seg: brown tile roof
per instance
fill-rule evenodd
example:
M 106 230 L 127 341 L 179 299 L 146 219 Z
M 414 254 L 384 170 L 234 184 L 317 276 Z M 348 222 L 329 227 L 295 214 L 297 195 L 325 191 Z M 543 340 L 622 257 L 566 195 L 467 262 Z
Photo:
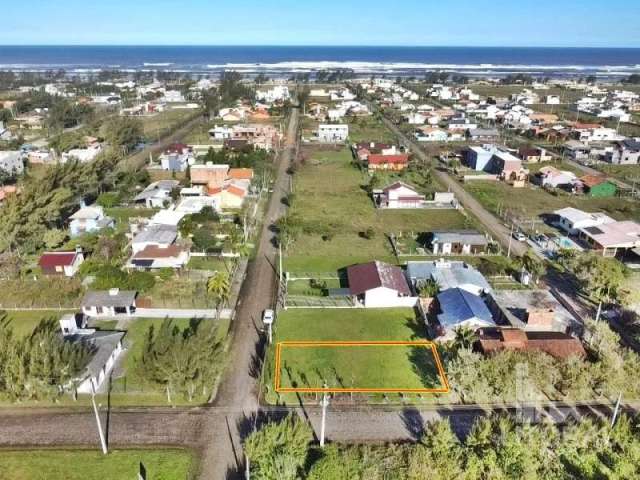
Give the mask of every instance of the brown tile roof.
M 249 168 L 231 168 L 229 171 L 229 178 L 236 180 L 251 180 L 254 175 L 253 169 Z
M 484 328 L 479 331 L 479 337 L 475 347 L 484 354 L 490 354 L 505 350 L 537 351 L 546 353 L 554 357 L 563 359 L 572 356 L 586 357 L 586 351 L 579 340 L 565 333 L 552 331 L 525 331 L 520 329 L 504 328 Z
M 605 176 L 597 175 L 586 175 L 582 177 L 581 176 L 580 180 L 584 185 L 590 188 L 598 185 L 607 181 L 607 179 Z
M 184 248 L 174 244 L 166 247 L 161 247 L 153 245 L 147 246 L 142 250 L 136 253 L 133 257 L 135 259 L 146 259 L 165 258 L 178 257 L 181 253 L 185 251 Z
M 359 295 L 376 288 L 383 287 L 395 290 L 404 295 L 410 295 L 410 291 L 406 280 L 400 267 L 390 265 L 379 261 L 374 261 L 367 263 L 354 265 L 347 268 L 347 274 L 350 291 L 352 295 Z
M 373 165 L 394 164 L 407 164 L 409 156 L 408 154 L 384 155 L 375 154 L 371 154 L 368 158 L 368 163 Z
M 239 197 L 243 197 L 246 195 L 246 191 L 243 189 L 234 185 L 229 185 L 226 189 L 227 192 L 234 195 Z

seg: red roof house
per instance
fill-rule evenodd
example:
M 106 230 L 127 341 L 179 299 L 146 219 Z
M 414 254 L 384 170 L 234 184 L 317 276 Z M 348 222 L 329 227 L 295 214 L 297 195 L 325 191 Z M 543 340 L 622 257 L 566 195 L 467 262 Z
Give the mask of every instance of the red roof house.
M 84 259 L 84 254 L 80 251 L 75 251 L 73 252 L 45 252 L 40 258 L 38 264 L 42 272 L 47 275 L 64 275 L 68 277 L 73 277 L 77 272 Z
M 367 307 L 413 307 L 418 299 L 412 297 L 407 281 L 402 271 L 399 267 L 376 261 L 355 265 L 347 267 L 347 275 L 350 293 L 356 301 Z
M 392 170 L 396 171 L 403 170 L 408 166 L 409 154 L 404 154 L 384 155 L 378 154 L 372 154 L 368 156 L 368 168 L 370 171 L 381 170 Z

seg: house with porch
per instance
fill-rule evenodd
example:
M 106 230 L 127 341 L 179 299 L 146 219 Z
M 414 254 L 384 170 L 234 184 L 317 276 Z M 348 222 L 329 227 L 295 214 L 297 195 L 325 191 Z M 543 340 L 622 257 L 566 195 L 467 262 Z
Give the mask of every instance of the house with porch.
M 62 336 L 65 342 L 83 345 L 91 352 L 91 357 L 81 374 L 74 379 L 76 391 L 82 394 L 92 394 L 99 391 L 112 371 L 119 357 L 124 350 L 123 339 L 127 333 L 119 331 L 104 331 L 87 328 L 87 317 L 81 314 L 66 314 L 59 321 Z
M 406 169 L 409 163 L 409 154 L 369 154 L 366 162 L 369 172 L 374 172 L 378 170 L 389 171 L 400 171 Z
M 135 312 L 136 308 L 136 304 L 137 292 L 120 290 L 116 287 L 106 291 L 88 291 L 85 295 L 81 303 L 82 313 L 91 317 L 106 317 L 129 316 Z
M 388 186 L 381 190 L 373 190 L 373 196 L 374 202 L 377 208 L 402 209 L 407 209 L 424 208 L 426 197 L 421 194 L 413 187 L 403 182 L 399 181 Z
M 107 228 L 113 228 L 115 224 L 113 219 L 105 215 L 103 207 L 96 205 L 91 206 L 84 206 L 69 217 L 71 219 L 69 226 L 71 238 L 87 233 L 95 232 Z
M 431 248 L 434 254 L 450 255 L 461 254 L 467 255 L 476 254 L 480 254 L 486 252 L 489 242 L 486 236 L 475 230 L 454 230 L 450 231 L 435 231 L 431 233 Z
M 557 218 L 554 224 L 570 235 L 578 235 L 582 229 L 595 226 L 602 225 L 608 223 L 615 223 L 614 219 L 601 212 L 589 213 L 572 207 L 568 207 L 552 212 Z
M 614 257 L 618 254 L 630 250 L 635 250 L 640 248 L 640 224 L 634 221 L 619 221 L 583 228 L 579 231 L 579 238 L 587 244 L 594 250 L 606 257 Z

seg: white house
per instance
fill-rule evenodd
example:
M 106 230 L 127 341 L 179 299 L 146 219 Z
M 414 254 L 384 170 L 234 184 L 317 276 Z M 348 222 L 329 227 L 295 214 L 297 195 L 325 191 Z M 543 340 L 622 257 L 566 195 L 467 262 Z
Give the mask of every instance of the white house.
M 81 248 L 75 251 L 59 252 L 44 252 L 39 259 L 38 264 L 44 275 L 63 275 L 67 277 L 73 277 L 78 271 L 81 265 L 84 261 L 84 255 Z
M 349 291 L 356 304 L 368 308 L 414 307 L 418 298 L 413 297 L 408 284 L 402 270 L 398 267 L 377 261 L 369 262 L 369 263 L 354 265 L 347 268 L 347 274 L 349 286 Z
M 101 153 L 102 149 L 102 145 L 97 143 L 87 147 L 83 149 L 72 149 L 67 152 L 62 153 L 60 162 L 64 164 L 72 160 L 77 160 L 81 163 L 87 163 L 93 160 Z
M 135 235 L 132 240 L 132 250 L 134 254 L 138 253 L 148 247 L 167 247 L 173 244 L 177 238 L 177 229 L 175 226 L 167 225 L 150 225 L 144 230 Z
M 568 207 L 552 212 L 559 218 L 556 225 L 571 235 L 578 235 L 582 229 L 588 228 L 615 222 L 615 220 L 608 216 L 600 212 L 592 213 L 585 212 L 572 207 Z
M 222 126 L 214 125 L 214 127 L 208 131 L 210 138 L 217 140 L 222 140 L 229 139 L 233 137 L 234 132 L 233 128 L 226 126 Z
M 425 196 L 416 191 L 416 189 L 403 182 L 399 181 L 388 186 L 381 190 L 374 190 L 373 195 L 376 206 L 380 208 L 399 209 L 406 209 L 423 208 L 425 204 Z
M 426 122 L 427 118 L 427 116 L 426 116 L 421 113 L 410 113 L 406 115 L 405 114 L 405 118 L 410 125 L 422 125 Z
M 421 142 L 443 142 L 449 140 L 449 135 L 447 131 L 437 128 L 430 127 L 426 127 L 418 130 L 415 134 L 416 139 Z
M 134 202 L 139 203 L 144 203 L 147 208 L 163 208 L 172 202 L 171 193 L 173 189 L 178 187 L 180 183 L 178 180 L 159 180 L 161 181 L 154 182 L 149 185 L 141 192 L 134 197 Z
M 83 315 L 69 314 L 63 316 L 59 322 L 62 334 L 65 341 L 82 344 L 92 352 L 92 356 L 82 373 L 75 379 L 76 391 L 82 394 L 92 394 L 98 392 L 114 367 L 117 360 L 124 349 L 122 340 L 126 332 L 112 331 L 97 331 L 93 329 L 87 328 L 87 318 Z
M 133 291 L 122 291 L 116 288 L 105 291 L 88 291 L 85 295 L 81 303 L 82 311 L 85 315 L 92 317 L 113 317 L 123 315 L 129 316 L 135 313 L 137 292 Z
M 349 129 L 348 125 L 344 124 L 321 124 L 318 128 L 318 138 L 320 142 L 331 143 L 337 143 L 346 141 L 348 137 L 349 133 Z
M 19 151 L 0 151 L 0 170 L 11 173 L 18 174 L 22 174 L 24 170 L 23 154 Z
M 573 172 L 569 171 L 559 170 L 552 166 L 548 166 L 540 169 L 538 173 L 538 177 L 542 186 L 556 188 L 565 185 L 572 185 L 577 181 L 577 177 Z

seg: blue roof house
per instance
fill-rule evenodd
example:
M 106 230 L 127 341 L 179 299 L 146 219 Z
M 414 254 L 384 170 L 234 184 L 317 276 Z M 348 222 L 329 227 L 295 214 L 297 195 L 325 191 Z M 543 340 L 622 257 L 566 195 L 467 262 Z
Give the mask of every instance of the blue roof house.
M 491 313 L 484 301 L 481 297 L 461 288 L 450 288 L 440 293 L 437 297 L 438 302 L 441 313 L 436 316 L 440 325 L 439 334 L 447 339 L 455 337 L 455 330 L 459 328 L 469 328 L 475 331 L 480 328 L 497 326 Z

